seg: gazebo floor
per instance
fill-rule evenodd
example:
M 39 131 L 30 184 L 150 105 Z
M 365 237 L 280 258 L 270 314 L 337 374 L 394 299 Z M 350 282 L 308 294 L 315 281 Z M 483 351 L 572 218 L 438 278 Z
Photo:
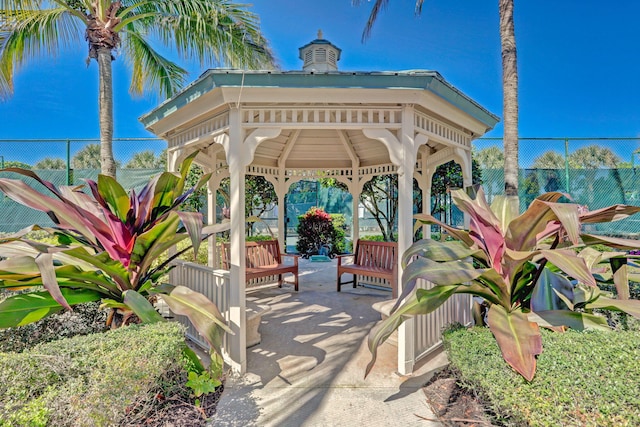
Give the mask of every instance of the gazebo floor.
M 304 426 L 321 425 L 428 425 L 421 417 L 435 419 L 426 403 L 422 387 L 435 371 L 446 364 L 446 355 L 439 354 L 423 365 L 411 376 L 397 376 L 397 347 L 385 343 L 380 349 L 378 360 L 371 374 L 365 380 L 364 371 L 370 357 L 366 342 L 368 333 L 380 318 L 380 314 L 371 308 L 374 303 L 391 298 L 391 293 L 377 289 L 344 287 L 341 293 L 336 292 L 336 261 L 318 263 L 300 259 L 300 291 L 295 293 L 290 285 L 249 292 L 246 299 L 257 304 L 270 306 L 271 310 L 263 315 L 260 330 L 262 337 L 260 344 L 247 349 L 247 374 L 241 378 L 228 378 L 214 421 L 215 425 Z

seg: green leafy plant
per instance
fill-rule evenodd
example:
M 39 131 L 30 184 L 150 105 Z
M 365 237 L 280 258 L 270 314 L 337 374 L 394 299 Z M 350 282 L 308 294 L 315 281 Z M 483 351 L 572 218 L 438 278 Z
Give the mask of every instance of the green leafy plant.
M 599 244 L 625 250 L 637 247 L 639 241 L 586 234 L 582 229 L 582 224 L 616 221 L 640 211 L 640 207 L 617 205 L 590 212 L 583 211 L 579 205 L 559 202 L 564 196 L 560 193 L 548 193 L 538 197 L 522 215 L 517 215 L 517 197 L 498 196 L 490 207 L 485 200 L 483 190 L 479 188 L 476 194 L 468 195 L 460 189 L 451 193 L 457 207 L 469 216 L 470 229 L 466 231 L 449 226 L 428 215 L 416 215 L 418 223 L 439 224 L 455 241 L 422 240 L 415 243 L 403 255 L 403 290 L 391 316 L 371 330 L 369 341 L 372 359 L 367 368 L 367 374 L 375 363 L 377 348 L 409 316 L 431 313 L 454 294 L 470 294 L 481 298 L 487 307 L 486 319 L 507 363 L 530 382 L 534 378 L 536 367 L 536 356 L 543 352 L 539 326 L 559 330 L 569 327 L 576 329 L 609 329 L 605 317 L 593 314 L 592 309 L 622 311 L 640 318 L 640 301 L 629 300 L 628 254 L 624 252 L 599 252 L 587 246 Z M 599 283 L 615 284 L 618 299 L 611 298 L 597 287 Z M 430 289 L 415 289 L 418 278 L 436 284 Z M 608 273 L 592 273 L 592 269 L 604 262 L 609 265 Z
M 212 393 L 216 391 L 217 387 L 221 386 L 221 382 L 216 378 L 212 378 L 209 371 L 204 371 L 200 373 L 195 372 L 191 371 L 188 375 L 188 380 L 185 385 L 191 389 L 196 397 L 200 397 L 204 394 Z
M 91 195 L 81 192 L 79 187 L 57 187 L 28 170 L 13 168 L 4 170 L 31 178 L 42 185 L 46 194 L 38 192 L 21 180 L 0 177 L 0 190 L 16 202 L 47 213 L 56 226 L 49 228 L 34 226 L 0 239 L 0 277 L 0 288 L 11 290 L 31 290 L 7 297 L 0 305 L 0 328 L 25 325 L 80 303 L 101 300 L 104 307 L 111 309 L 107 322 L 112 327 L 133 322 L 151 323 L 164 320 L 152 304 L 153 299 L 161 298 L 174 313 L 187 316 L 211 346 L 213 363 L 222 364 L 219 349 L 222 333 L 230 331 L 217 307 L 203 295 L 180 285 L 160 284 L 170 269 L 172 260 L 191 247 L 197 253 L 200 242 L 213 233 L 228 229 L 228 223 L 204 227 L 202 213 L 184 212 L 178 209 L 190 194 L 202 186 L 209 177 L 205 175 L 195 186 L 185 190 L 185 182 L 195 154 L 185 159 L 178 174 L 165 172 L 155 177 L 138 193 L 132 190 L 129 195 L 112 177 L 100 175 L 97 182 L 87 180 Z M 30 240 L 24 236 L 33 229 L 42 229 L 57 237 L 57 243 L 51 244 Z M 190 238 L 191 245 L 160 263 L 153 262 L 176 244 Z M 195 362 L 198 358 L 185 345 L 185 351 Z M 198 362 L 199 370 L 205 369 Z

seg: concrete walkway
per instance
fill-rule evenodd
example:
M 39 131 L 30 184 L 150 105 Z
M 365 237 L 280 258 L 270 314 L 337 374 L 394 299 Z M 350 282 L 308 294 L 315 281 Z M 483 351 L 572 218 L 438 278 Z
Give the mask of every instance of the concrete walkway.
M 424 364 L 411 376 L 397 375 L 397 349 L 387 342 L 381 347 L 377 363 L 370 375 L 365 380 L 364 371 L 370 357 L 366 344 L 367 333 L 381 317 L 371 307 L 373 303 L 391 298 L 389 292 L 360 287 L 343 286 L 339 294 L 335 289 L 336 262 L 312 262 L 300 259 L 300 291 L 295 293 L 292 286 L 265 289 L 248 294 L 247 299 L 271 306 L 271 311 L 263 316 L 260 330 L 262 337 L 261 343 L 248 349 L 247 374 L 241 378 L 228 378 L 212 426 L 324 426 L 436 426 L 435 417 L 426 403 L 422 387 L 437 370 L 446 364 L 446 356 L 441 354 Z

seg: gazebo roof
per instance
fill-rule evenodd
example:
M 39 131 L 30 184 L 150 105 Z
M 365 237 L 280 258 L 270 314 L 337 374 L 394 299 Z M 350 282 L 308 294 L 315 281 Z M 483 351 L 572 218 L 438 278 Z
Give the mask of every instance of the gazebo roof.
M 449 83 L 437 71 L 418 70 L 375 72 L 357 72 L 333 71 L 329 72 L 297 71 L 250 71 L 231 69 L 210 69 L 183 90 L 150 112 L 140 117 L 140 120 L 146 128 L 153 128 L 155 124 L 179 109 L 184 107 L 216 89 L 233 88 L 241 88 L 245 90 L 252 88 L 291 89 L 354 89 L 385 90 L 396 92 L 398 96 L 398 102 L 406 102 L 412 99 L 407 90 L 427 92 L 436 95 L 482 124 L 485 128 L 483 133 L 493 128 L 500 119 Z M 368 99 L 360 99 L 355 93 L 351 95 L 351 103 L 366 103 Z M 335 101 L 344 103 L 346 99 L 342 98 Z M 237 101 L 228 98 L 228 102 Z M 270 102 L 269 98 L 263 101 Z

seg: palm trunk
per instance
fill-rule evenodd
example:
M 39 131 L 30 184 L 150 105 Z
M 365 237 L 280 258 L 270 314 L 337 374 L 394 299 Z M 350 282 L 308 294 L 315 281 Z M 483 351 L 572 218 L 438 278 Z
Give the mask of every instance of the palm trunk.
M 112 73 L 112 64 L 111 49 L 103 47 L 97 49 L 97 60 L 99 68 L 99 112 L 100 134 L 100 141 L 101 173 L 115 178 L 116 174 L 116 167 L 113 154 L 112 140 L 113 138 L 113 96 Z
M 513 16 L 514 0 L 499 0 L 500 28 L 500 34 L 502 50 L 503 84 L 503 122 L 504 136 L 503 140 L 504 146 L 504 168 L 505 194 L 511 196 L 518 196 L 518 83 L 517 58 Z

